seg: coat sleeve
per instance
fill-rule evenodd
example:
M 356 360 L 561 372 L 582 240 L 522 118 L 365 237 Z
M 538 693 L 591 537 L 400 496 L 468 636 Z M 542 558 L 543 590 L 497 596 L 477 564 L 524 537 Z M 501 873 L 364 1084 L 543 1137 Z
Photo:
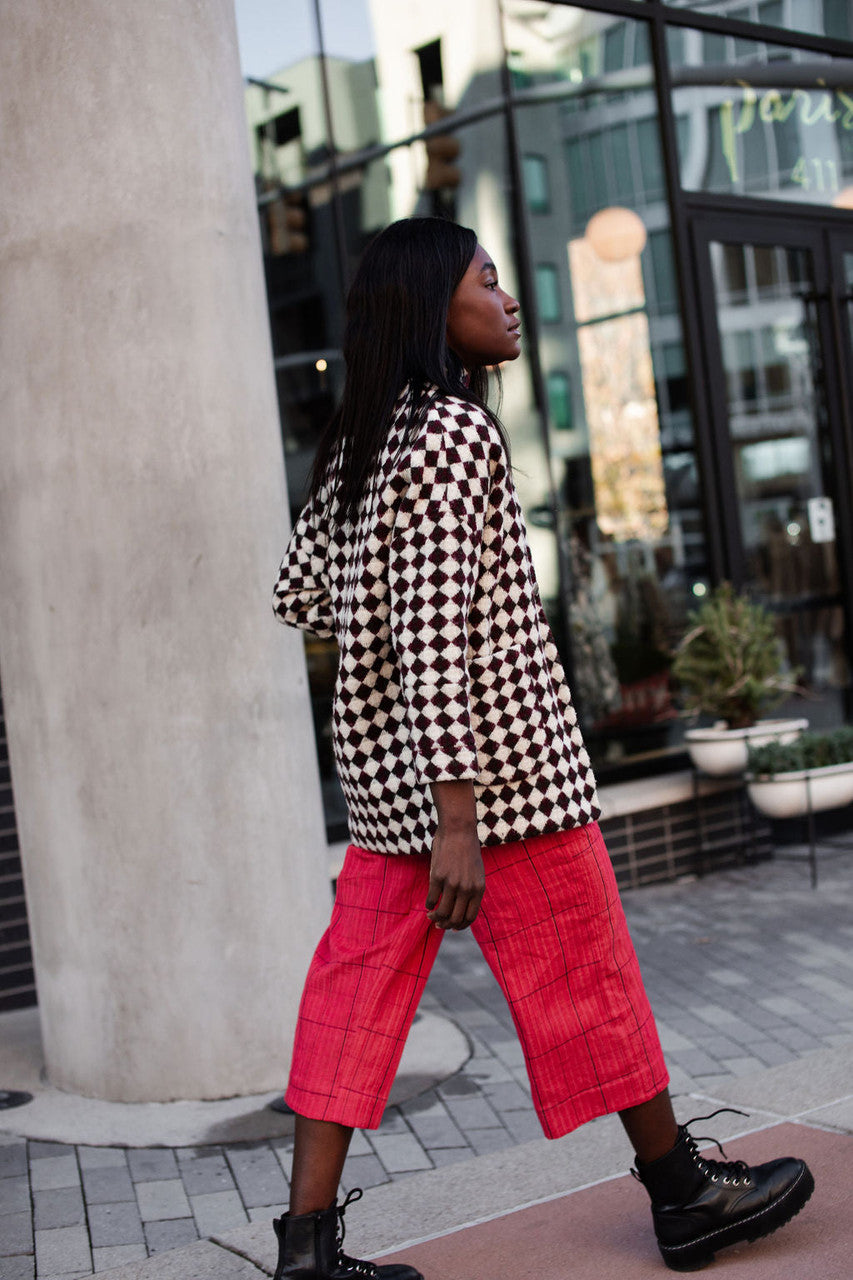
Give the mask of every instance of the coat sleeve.
M 316 501 L 307 505 L 296 522 L 285 552 L 273 596 L 273 609 L 281 622 L 310 632 L 322 638 L 334 639 L 336 634 L 330 594 L 328 588 L 328 530 L 322 515 L 322 503 Z
M 413 450 L 404 494 L 397 513 L 390 548 L 389 572 L 391 637 L 401 673 L 402 691 L 417 771 L 424 782 L 477 778 L 478 772 L 476 746 L 471 723 L 467 657 L 471 603 L 477 580 L 495 456 L 500 447 L 490 422 L 469 410 L 459 418 L 427 425 L 426 442 Z

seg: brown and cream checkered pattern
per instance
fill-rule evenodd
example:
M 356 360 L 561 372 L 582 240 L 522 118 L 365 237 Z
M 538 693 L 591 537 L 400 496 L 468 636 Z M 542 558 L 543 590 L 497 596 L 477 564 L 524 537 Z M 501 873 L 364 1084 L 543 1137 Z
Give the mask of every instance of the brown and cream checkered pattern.
M 385 446 L 355 523 L 335 524 L 328 519 L 328 494 L 324 492 L 301 513 L 291 536 L 275 590 L 274 608 L 281 621 L 337 640 L 341 654 L 332 725 L 336 762 L 349 811 L 351 839 L 362 847 L 391 855 L 429 852 L 437 820 L 428 785 L 437 780 L 470 779 L 475 782 L 481 843 L 492 846 L 587 824 L 599 817 L 593 774 L 536 584 L 520 507 L 499 433 L 485 412 L 463 400 L 435 395 L 412 439 L 406 396 L 399 402 Z

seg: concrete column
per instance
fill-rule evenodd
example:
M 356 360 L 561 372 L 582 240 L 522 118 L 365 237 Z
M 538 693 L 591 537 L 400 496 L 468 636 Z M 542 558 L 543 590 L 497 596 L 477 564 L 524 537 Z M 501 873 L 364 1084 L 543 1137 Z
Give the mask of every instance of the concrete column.
M 285 488 L 232 0 L 0 0 L 0 127 L 3 135 L 0 224 L 0 432 L 0 658 L 48 1071 L 55 1085 L 91 1096 L 122 1101 L 220 1097 L 283 1086 L 302 977 L 329 910 L 325 841 L 301 639 L 274 622 L 269 599 L 287 531 Z

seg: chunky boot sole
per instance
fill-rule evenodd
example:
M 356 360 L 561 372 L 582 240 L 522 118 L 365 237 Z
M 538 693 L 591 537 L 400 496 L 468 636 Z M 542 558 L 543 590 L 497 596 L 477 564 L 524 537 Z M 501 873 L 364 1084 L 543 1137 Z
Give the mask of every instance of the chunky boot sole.
M 279 1245 L 279 1258 L 273 1280 L 425 1280 L 420 1272 L 404 1264 L 380 1265 L 346 1256 L 342 1248 L 345 1234 L 344 1215 L 349 1205 L 363 1196 L 362 1189 L 352 1189 L 341 1206 L 335 1200 L 328 1209 L 302 1215 L 285 1214 L 272 1222 Z
M 802 1209 L 813 1193 L 815 1180 L 807 1166 L 803 1165 L 801 1174 L 786 1191 L 763 1209 L 734 1223 L 717 1228 L 691 1241 L 676 1245 L 659 1245 L 663 1260 L 670 1269 L 681 1271 L 698 1271 L 713 1262 L 717 1250 L 745 1241 L 751 1242 L 770 1234 L 787 1223 Z

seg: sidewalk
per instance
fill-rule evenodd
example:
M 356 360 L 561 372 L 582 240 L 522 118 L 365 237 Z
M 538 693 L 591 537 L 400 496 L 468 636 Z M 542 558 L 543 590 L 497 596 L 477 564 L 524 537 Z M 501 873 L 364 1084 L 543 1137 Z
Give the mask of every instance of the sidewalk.
M 833 1270 L 832 1251 L 848 1269 L 853 1238 L 841 1245 L 848 1214 L 830 1216 L 834 1168 L 849 1168 L 853 1145 L 853 925 L 848 864 L 838 857 L 822 862 L 819 888 L 810 890 L 805 866 L 773 863 L 626 893 L 625 906 L 670 1065 L 679 1119 L 709 1113 L 720 1099 L 750 1111 L 750 1118 L 722 1115 L 709 1126 L 719 1138 L 765 1130 L 732 1145 L 732 1156 L 763 1157 L 764 1151 L 803 1150 L 818 1168 L 818 1192 L 799 1219 L 773 1240 L 724 1256 L 734 1275 L 762 1276 L 762 1259 L 780 1261 L 780 1245 L 800 1237 L 814 1264 L 815 1238 L 820 1240 L 821 1280 L 845 1280 L 850 1270 Z M 495 1249 L 510 1249 L 519 1229 L 533 1234 L 543 1251 L 530 1276 L 661 1275 L 642 1192 L 624 1173 L 631 1159 L 617 1119 L 607 1117 L 554 1144 L 540 1138 L 517 1041 L 500 992 L 469 935 L 450 935 L 444 942 L 421 1008 L 433 1017 L 453 1018 L 471 1041 L 471 1055 L 456 1074 L 388 1111 L 379 1131 L 355 1135 L 343 1187 L 364 1186 L 365 1200 L 351 1211 L 347 1247 L 375 1257 L 415 1238 L 439 1237 L 408 1252 L 432 1280 L 492 1280 L 512 1273 Z M 24 1109 L 0 1114 L 0 1280 L 65 1280 L 116 1269 L 113 1280 L 257 1276 L 270 1272 L 275 1260 L 269 1221 L 286 1203 L 290 1144 L 287 1136 L 198 1147 L 121 1148 L 27 1142 L 1 1130 L 23 1120 Z M 590 1221 L 614 1223 L 618 1233 L 588 1241 Z M 502 1215 L 487 1231 L 470 1224 Z M 573 1239 L 571 1266 L 559 1260 Z M 785 1270 L 795 1280 L 809 1271 Z

